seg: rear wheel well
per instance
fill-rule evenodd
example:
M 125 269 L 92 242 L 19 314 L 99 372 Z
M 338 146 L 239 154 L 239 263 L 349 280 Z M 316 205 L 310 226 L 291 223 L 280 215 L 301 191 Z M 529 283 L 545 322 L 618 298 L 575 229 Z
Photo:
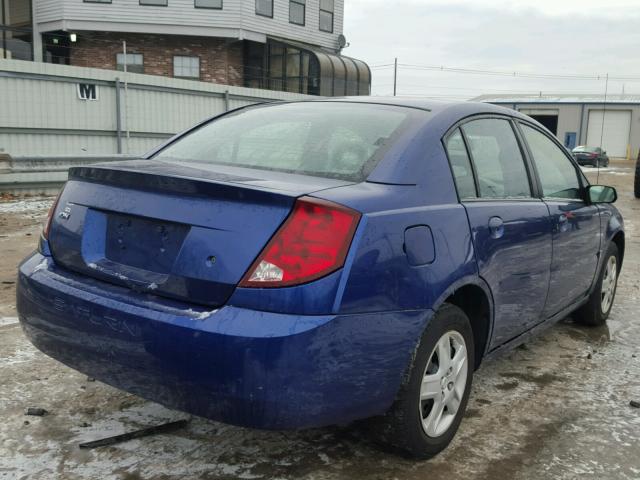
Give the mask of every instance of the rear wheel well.
M 475 368 L 478 368 L 484 355 L 488 340 L 490 327 L 490 308 L 489 301 L 486 294 L 483 289 L 475 285 L 466 285 L 456 290 L 452 295 L 447 298 L 446 302 L 455 305 L 464 311 L 470 321 L 474 337 L 475 351 Z
M 618 231 L 614 236 L 612 240 L 616 245 L 618 249 L 619 255 L 618 262 L 619 260 L 619 267 L 622 267 L 623 257 L 624 257 L 625 241 L 624 233 L 622 231 Z

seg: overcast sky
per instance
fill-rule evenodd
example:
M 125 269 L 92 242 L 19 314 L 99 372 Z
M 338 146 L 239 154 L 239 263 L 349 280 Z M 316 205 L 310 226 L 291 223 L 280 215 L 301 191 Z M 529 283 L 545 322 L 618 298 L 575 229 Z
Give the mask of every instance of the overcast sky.
M 398 91 L 399 95 L 419 95 L 448 98 L 468 98 L 484 93 L 491 94 L 525 92 L 562 93 L 604 93 L 605 80 L 580 79 L 532 78 L 467 74 L 427 70 L 402 65 L 424 65 L 541 74 L 566 74 L 625 76 L 638 78 L 609 81 L 609 93 L 622 93 L 623 85 L 626 93 L 640 94 L 640 0 L 510 0 L 449 0 L 345 0 L 345 34 L 350 45 L 343 53 L 367 61 L 373 68 L 373 95 L 383 95 L 392 93 L 392 68 L 375 66 L 389 64 L 397 57 L 399 62 Z

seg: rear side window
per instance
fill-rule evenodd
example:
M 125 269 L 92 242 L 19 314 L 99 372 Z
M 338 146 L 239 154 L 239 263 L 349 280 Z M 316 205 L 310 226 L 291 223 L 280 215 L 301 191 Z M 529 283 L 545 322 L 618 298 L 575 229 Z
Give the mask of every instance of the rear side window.
M 447 138 L 446 145 L 447 152 L 454 178 L 460 199 L 476 198 L 477 197 L 472 167 L 460 130 L 456 129 L 454 133 Z
M 159 160 L 218 164 L 357 181 L 363 181 L 373 169 L 389 147 L 411 119 L 431 115 L 427 111 L 382 105 L 341 102 L 302 102 L 245 109 L 222 117 L 206 124 L 174 142 L 154 157 Z
M 475 166 L 478 182 L 480 198 L 527 198 L 532 196 L 527 172 L 522 154 L 510 122 L 500 119 L 480 119 L 468 122 L 462 128 L 466 136 L 472 159 Z
M 531 127 L 521 124 L 523 133 L 534 160 L 542 188 L 544 197 L 549 198 L 581 199 L 581 191 L 576 168 L 559 147 L 542 133 Z

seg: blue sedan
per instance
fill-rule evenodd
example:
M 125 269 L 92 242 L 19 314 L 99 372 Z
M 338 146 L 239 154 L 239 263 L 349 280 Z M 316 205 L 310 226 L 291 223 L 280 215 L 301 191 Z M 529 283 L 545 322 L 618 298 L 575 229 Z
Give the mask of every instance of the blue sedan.
M 69 179 L 50 212 L 37 251 L 20 264 L 17 306 L 24 331 L 38 349 L 71 367 L 121 389 L 187 412 L 237 425 L 267 429 L 299 429 L 366 419 L 373 435 L 417 458 L 431 457 L 447 446 L 460 424 L 468 400 L 473 373 L 486 357 L 516 346 L 540 330 L 571 314 L 584 325 L 604 324 L 612 307 L 625 247 L 623 220 L 612 204 L 617 198 L 614 188 L 590 185 L 571 156 L 543 126 L 517 112 L 486 104 L 363 97 L 253 106 L 225 113 L 175 137 L 140 160 L 71 168 Z

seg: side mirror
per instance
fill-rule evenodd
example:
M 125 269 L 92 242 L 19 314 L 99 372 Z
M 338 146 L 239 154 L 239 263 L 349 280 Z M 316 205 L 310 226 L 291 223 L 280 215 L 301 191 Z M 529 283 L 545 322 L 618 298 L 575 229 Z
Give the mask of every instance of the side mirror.
M 592 185 L 587 188 L 587 196 L 590 203 L 614 203 L 617 199 L 617 192 L 615 188 L 608 186 L 596 185 Z

